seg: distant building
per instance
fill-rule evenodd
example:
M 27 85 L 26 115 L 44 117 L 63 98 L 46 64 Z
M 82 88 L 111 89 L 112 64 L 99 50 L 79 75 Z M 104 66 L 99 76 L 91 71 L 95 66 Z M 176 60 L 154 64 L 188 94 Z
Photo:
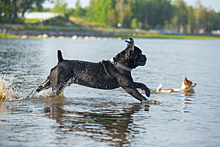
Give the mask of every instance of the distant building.
M 212 30 L 211 33 L 215 35 L 220 35 L 220 30 Z
M 205 31 L 202 27 L 199 31 L 199 34 L 204 34 L 205 32 Z
M 181 32 L 173 30 L 163 30 L 157 29 L 153 29 L 152 32 L 154 33 L 167 34 L 183 34 Z
M 59 13 L 45 12 L 27 12 L 24 14 L 24 18 L 27 19 L 36 19 L 45 20 L 58 17 L 59 15 Z M 21 14 L 18 14 L 19 17 L 21 17 Z

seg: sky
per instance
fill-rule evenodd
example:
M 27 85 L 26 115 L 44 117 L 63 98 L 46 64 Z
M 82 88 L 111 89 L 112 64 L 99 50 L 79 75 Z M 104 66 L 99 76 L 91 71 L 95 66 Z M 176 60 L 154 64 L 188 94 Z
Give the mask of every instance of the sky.
M 211 6 L 211 8 L 215 10 L 217 12 L 219 12 L 220 10 L 220 0 L 200 0 L 200 1 L 203 7 L 204 6 L 208 8 Z M 195 6 L 195 5 L 197 1 L 198 0 L 184 0 L 187 4 L 189 6 Z
M 220 10 L 220 0 L 200 0 L 201 4 L 206 7 L 208 8 L 210 7 L 216 11 L 217 12 L 219 12 Z M 64 0 L 67 2 L 68 6 L 68 8 L 75 8 L 75 4 L 77 0 Z M 187 4 L 189 6 L 195 6 L 195 5 L 197 1 L 198 0 L 184 0 Z M 89 1 L 91 0 L 80 0 L 80 3 L 82 7 L 85 7 L 89 5 Z M 44 4 L 44 8 L 45 7 L 53 8 L 54 4 L 51 4 L 47 2 L 47 3 Z

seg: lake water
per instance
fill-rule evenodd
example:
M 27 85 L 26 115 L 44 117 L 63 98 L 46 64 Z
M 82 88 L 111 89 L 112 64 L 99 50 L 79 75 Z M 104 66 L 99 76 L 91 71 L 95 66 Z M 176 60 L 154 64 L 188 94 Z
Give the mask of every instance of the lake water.
M 193 82 L 198 84 L 195 88 L 195 93 L 170 93 L 152 94 L 149 100 L 157 100 L 161 101 L 160 105 L 152 105 L 142 104 L 121 89 L 109 90 L 102 90 L 85 87 L 77 85 L 72 85 L 64 90 L 64 95 L 56 98 L 37 98 L 18 100 L 14 99 L 6 101 L 0 101 L 0 146 L 106 146 L 206 146 L 218 146 L 220 142 L 220 70 L 219 62 L 220 50 L 220 40 L 187 40 L 165 39 L 134 39 L 135 45 L 142 49 L 143 53 L 147 55 L 148 60 L 145 66 L 136 68 L 132 73 L 134 81 L 145 83 L 150 89 L 155 90 L 161 82 L 164 88 L 180 88 L 183 81 L 186 75 Z M 83 40 L 61 39 L 40 39 L 32 40 L 28 39 L 24 40 L 16 39 L 0 39 L 0 73 L 4 75 L 13 76 L 13 84 L 18 90 L 17 97 L 26 97 L 33 89 L 37 85 L 43 82 L 49 74 L 51 68 L 57 64 L 57 49 L 62 50 L 64 59 L 71 59 L 98 62 L 102 60 L 108 60 L 126 47 L 124 40 Z

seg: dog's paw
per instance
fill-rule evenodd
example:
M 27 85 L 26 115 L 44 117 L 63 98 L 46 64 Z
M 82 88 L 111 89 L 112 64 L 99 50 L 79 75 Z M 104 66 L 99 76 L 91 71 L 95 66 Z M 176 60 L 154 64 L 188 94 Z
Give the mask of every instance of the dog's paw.
M 150 93 L 150 89 L 146 88 L 148 89 L 145 89 L 145 93 L 147 97 L 150 97 L 151 91 Z

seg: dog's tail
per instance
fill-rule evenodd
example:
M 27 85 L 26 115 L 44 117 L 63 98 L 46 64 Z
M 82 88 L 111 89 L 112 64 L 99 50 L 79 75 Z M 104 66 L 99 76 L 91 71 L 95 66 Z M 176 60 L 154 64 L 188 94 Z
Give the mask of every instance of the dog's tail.
M 57 53 L 58 53 L 58 62 L 62 62 L 63 60 L 62 53 L 59 49 Z

